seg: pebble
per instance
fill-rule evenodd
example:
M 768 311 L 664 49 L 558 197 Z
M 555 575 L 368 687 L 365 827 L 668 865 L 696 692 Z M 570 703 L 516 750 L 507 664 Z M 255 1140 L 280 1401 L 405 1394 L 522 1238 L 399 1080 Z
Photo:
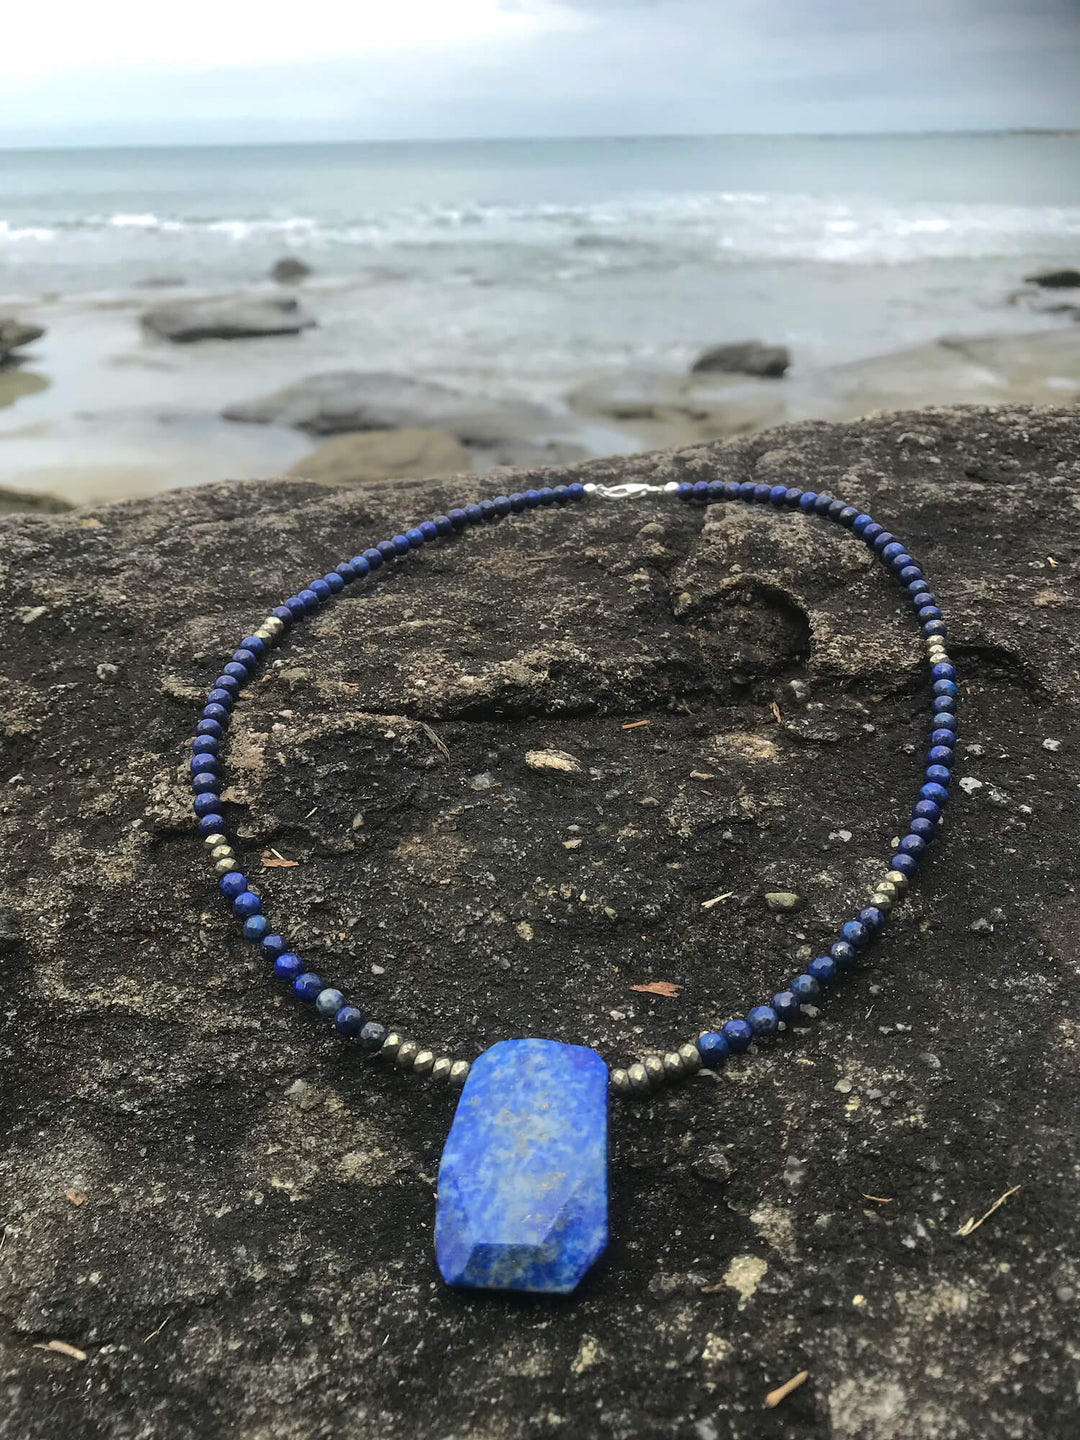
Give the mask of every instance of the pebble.
M 965 776 L 960 779 L 959 783 L 960 787 L 966 794 L 971 795 L 977 790 L 983 788 L 983 782 L 971 776 Z
M 534 750 L 526 752 L 525 759 L 527 765 L 532 769 L 540 771 L 553 771 L 565 773 L 580 773 L 582 768 L 577 758 L 568 752 L 557 750 Z
M 851 1092 L 853 1088 L 853 1084 L 851 1080 L 846 1078 L 841 1078 L 834 1086 L 835 1091 L 842 1094 L 847 1094 Z
M 1044 749 L 1048 751 L 1055 752 L 1059 751 L 1061 747 L 1061 741 L 1054 739 L 1045 739 L 1042 743 Z
M 119 667 L 114 664 L 107 662 L 103 662 L 96 667 L 96 672 L 97 678 L 101 681 L 108 681 L 113 679 L 119 675 Z
M 765 902 L 769 910 L 775 913 L 788 913 L 796 911 L 801 908 L 804 903 L 803 899 L 795 892 L 778 892 L 765 893 Z

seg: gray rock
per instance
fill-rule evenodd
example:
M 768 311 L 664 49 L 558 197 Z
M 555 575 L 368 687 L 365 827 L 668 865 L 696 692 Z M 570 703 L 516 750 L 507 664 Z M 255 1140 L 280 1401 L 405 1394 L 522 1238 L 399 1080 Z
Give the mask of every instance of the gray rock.
M 1080 412 L 981 406 L 804 426 L 690 451 L 597 461 L 564 476 L 610 481 L 746 480 L 762 454 L 782 451 L 813 486 L 866 506 L 914 546 L 945 603 L 964 692 L 963 734 L 994 754 L 993 782 L 1038 804 L 999 812 L 957 788 L 932 855 L 885 936 L 821 1004 L 822 1020 L 612 1116 L 612 1251 L 578 1295 L 557 1304 L 447 1293 L 431 1260 L 433 1191 L 453 1094 L 364 1057 L 282 992 L 219 902 L 191 822 L 186 737 L 222 659 L 274 601 L 371 540 L 495 488 L 485 481 L 389 482 L 333 494 L 289 481 L 208 485 L 67 516 L 1 518 L 0 1046 L 0 1315 L 0 1430 L 12 1439 L 312 1440 L 364 1431 L 385 1440 L 629 1440 L 786 1435 L 804 1440 L 1071 1440 L 1080 1372 L 1070 1315 L 1080 1243 L 1080 1129 L 1076 1126 L 1075 815 L 1063 802 L 1080 785 L 1079 624 L 1068 574 L 1080 494 Z M 815 950 L 863 900 L 916 786 L 923 652 L 880 566 L 842 529 L 764 507 L 695 508 L 652 497 L 536 512 L 422 551 L 292 631 L 278 658 L 311 678 L 293 687 L 271 663 L 235 709 L 225 755 L 244 868 L 305 959 L 377 1017 L 467 1057 L 508 1034 L 587 1039 L 616 1063 L 667 1045 L 773 994 L 803 964 L 759 905 L 700 906 L 719 891 L 757 894 L 763 874 L 820 873 Z M 808 676 L 822 739 L 775 724 L 769 701 L 792 673 Z M 556 747 L 580 758 L 581 775 L 532 771 L 526 752 Z M 669 560 L 643 567 L 639 531 L 662 523 Z M 810 1379 L 771 1414 L 764 1394 L 805 1367 Z M 860 842 L 824 852 L 823 827 L 844 823 Z M 651 976 L 679 985 L 670 999 L 629 990 Z M 974 935 L 969 922 L 1003 904 L 1009 921 Z M 969 1235 L 956 1233 L 1019 1182 L 1022 1187 Z M 264 868 L 270 848 L 298 864 Z M 569 822 L 588 840 L 567 851 Z
M 408 427 L 449 431 L 466 445 L 495 446 L 507 438 L 551 423 L 551 417 L 542 408 L 519 401 L 485 405 L 456 390 L 438 383 L 386 372 L 339 371 L 312 376 L 259 399 L 227 406 L 223 417 L 236 422 L 287 425 L 319 436 L 345 432 Z
M 791 364 L 790 350 L 784 345 L 768 345 L 760 341 L 755 340 L 746 342 L 723 344 L 711 347 L 702 353 L 691 367 L 692 373 L 714 372 L 740 373 L 768 378 L 781 378 Z
M 445 431 L 410 428 L 393 430 L 376 430 L 340 435 L 326 441 L 310 454 L 290 466 L 286 474 L 326 485 L 348 485 L 395 477 L 429 478 L 467 472 L 470 467 L 469 453 L 454 436 Z
M 1025 278 L 1026 283 L 1034 284 L 1046 288 L 1075 288 L 1080 287 L 1080 269 L 1070 268 L 1059 268 L 1035 273 Z
M 297 283 L 310 276 L 313 272 L 311 267 L 299 258 L 291 256 L 286 256 L 277 260 L 271 268 L 270 277 L 279 283 Z
M 44 327 L 24 321 L 16 317 L 0 317 L 0 365 L 10 359 L 14 351 L 23 347 L 42 337 L 45 333 Z
M 263 296 L 234 296 L 215 299 L 175 301 L 152 308 L 141 315 L 141 323 L 150 333 L 177 343 L 188 343 L 212 339 L 229 340 L 298 333 L 315 325 L 316 321 L 291 297 Z

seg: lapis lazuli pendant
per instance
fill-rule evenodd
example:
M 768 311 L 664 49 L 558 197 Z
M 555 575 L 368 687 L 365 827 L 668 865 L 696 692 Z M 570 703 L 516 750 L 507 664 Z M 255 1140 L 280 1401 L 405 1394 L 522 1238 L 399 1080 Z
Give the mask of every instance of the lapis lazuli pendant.
M 474 1062 L 462 1091 L 440 1162 L 435 1230 L 436 1261 L 443 1277 L 449 1284 L 480 1288 L 559 1294 L 571 1292 L 607 1245 L 607 1065 L 593 1049 L 540 1039 L 518 1039 L 496 1043 Z

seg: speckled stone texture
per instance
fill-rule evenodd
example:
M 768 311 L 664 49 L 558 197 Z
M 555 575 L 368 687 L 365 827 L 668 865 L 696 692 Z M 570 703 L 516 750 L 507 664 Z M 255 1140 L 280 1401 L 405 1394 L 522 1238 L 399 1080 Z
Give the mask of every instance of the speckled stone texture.
M 571 1293 L 607 1245 L 607 1068 L 598 1053 L 586 1047 L 528 1037 L 499 1041 L 475 1060 L 462 1092 L 439 1164 L 434 1250 L 440 1272 L 449 1283 L 469 1287 L 557 1294 Z
M 218 485 L 96 511 L 0 519 L 0 823 L 0 1437 L 60 1440 L 323 1440 L 362 1433 L 384 1440 L 660 1440 L 1063 1440 L 1076 1434 L 1080 1268 L 1078 930 L 1080 412 L 972 409 L 791 426 L 725 446 L 591 463 L 578 478 L 727 478 L 814 485 L 869 506 L 924 558 L 948 614 L 962 679 L 964 727 L 947 833 L 869 965 L 798 1033 L 642 1103 L 612 1106 L 611 1246 L 572 1298 L 551 1301 L 450 1291 L 432 1262 L 433 1186 L 456 1095 L 368 1060 L 281 994 L 221 906 L 190 822 L 184 751 L 198 698 L 237 639 L 294 585 L 404 522 L 488 490 L 478 479 L 328 492 L 298 483 Z M 865 549 L 836 527 L 757 507 L 694 509 L 655 499 L 538 513 L 418 554 L 363 598 L 351 594 L 295 635 L 242 706 L 229 744 L 230 793 L 252 877 L 320 972 L 415 1039 L 471 1057 L 504 1036 L 536 1035 L 595 1046 L 611 1064 L 667 1045 L 773 992 L 866 893 L 912 800 L 924 743 L 926 676 L 913 626 Z M 765 1394 L 805 1368 L 810 1378 L 771 1411 Z M 971 1234 L 956 1233 L 1015 1185 L 1022 1187 Z M 774 914 L 765 897 L 795 892 L 803 908 Z M 573 757 L 552 769 L 525 757 L 546 750 Z M 680 987 L 672 997 L 632 989 L 655 980 Z

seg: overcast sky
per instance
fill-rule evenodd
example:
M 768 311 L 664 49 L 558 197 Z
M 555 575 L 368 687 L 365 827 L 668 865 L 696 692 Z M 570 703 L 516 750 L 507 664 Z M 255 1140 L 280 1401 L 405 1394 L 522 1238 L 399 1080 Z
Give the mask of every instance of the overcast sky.
M 0 145 L 201 142 L 804 131 L 819 132 L 1080 126 L 1080 0 L 301 0 L 187 0 L 175 7 L 149 0 L 30 0 L 5 14 L 0 62 Z

